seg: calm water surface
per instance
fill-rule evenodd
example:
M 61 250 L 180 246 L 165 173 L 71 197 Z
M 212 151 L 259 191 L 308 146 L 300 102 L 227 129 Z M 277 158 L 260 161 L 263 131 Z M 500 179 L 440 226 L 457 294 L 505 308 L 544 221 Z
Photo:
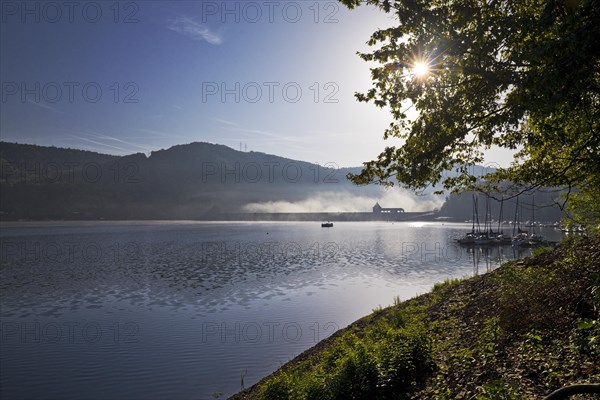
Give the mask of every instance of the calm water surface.
M 317 223 L 87 222 L 61 223 L 4 223 L 1 231 L 0 398 L 141 399 L 208 399 L 224 397 L 252 384 L 313 344 L 380 306 L 390 305 L 396 295 L 403 300 L 428 291 L 435 282 L 484 272 L 517 255 L 511 247 L 469 251 L 457 247 L 452 240 L 471 228 L 468 224 L 363 222 L 336 223 L 334 228 L 324 229 Z M 542 232 L 551 240 L 559 240 L 560 234 L 550 230 Z

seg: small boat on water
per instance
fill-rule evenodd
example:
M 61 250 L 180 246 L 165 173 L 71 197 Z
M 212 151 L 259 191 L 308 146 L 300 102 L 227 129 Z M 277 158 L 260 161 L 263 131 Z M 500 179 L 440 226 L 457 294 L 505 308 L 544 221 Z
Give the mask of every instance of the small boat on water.
M 471 245 L 475 244 L 475 240 L 477 237 L 477 235 L 473 232 L 468 232 L 464 237 L 456 239 L 456 240 L 459 244 L 466 245 Z
M 329 228 L 333 227 L 333 223 L 332 222 L 328 222 L 326 223 L 322 223 L 321 226 L 323 228 Z

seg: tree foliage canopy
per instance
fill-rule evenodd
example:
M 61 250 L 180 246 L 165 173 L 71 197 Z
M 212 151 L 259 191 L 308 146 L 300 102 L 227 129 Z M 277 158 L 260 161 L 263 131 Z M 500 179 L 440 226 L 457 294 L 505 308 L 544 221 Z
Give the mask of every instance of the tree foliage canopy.
M 485 177 L 487 182 L 509 181 L 532 188 L 542 186 L 559 186 L 576 187 L 582 192 L 600 185 L 600 0 L 339 0 L 350 8 L 368 3 L 396 16 L 396 26 L 374 32 L 368 43 L 375 49 L 369 53 L 358 53 L 363 60 L 379 62 L 379 66 L 371 70 L 374 86 L 366 93 L 356 93 L 357 99 L 390 109 L 394 120 L 384 134 L 385 139 L 393 137 L 404 139 L 400 147 L 388 146 L 375 160 L 364 163 L 362 174 L 349 176 L 357 184 L 373 182 L 392 184 L 394 178 L 405 187 L 417 189 L 442 182 L 445 189 L 459 190 L 476 186 L 477 178 L 469 174 L 470 166 L 484 162 L 483 150 L 497 147 L 513 149 L 517 152 L 511 166 L 491 172 Z M 417 75 L 415 68 L 417 63 L 427 63 L 429 72 Z

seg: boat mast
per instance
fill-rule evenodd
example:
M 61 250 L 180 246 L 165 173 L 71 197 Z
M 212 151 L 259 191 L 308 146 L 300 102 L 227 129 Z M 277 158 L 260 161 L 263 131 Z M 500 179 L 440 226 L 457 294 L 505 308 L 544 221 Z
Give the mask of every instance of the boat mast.
M 502 195 L 502 197 L 500 207 L 499 217 L 498 222 L 498 232 L 499 234 L 503 234 L 503 228 L 501 231 L 501 222 L 503 218 L 503 205 L 504 199 Z
M 485 218 L 484 227 L 485 235 L 489 237 L 489 236 L 491 232 L 491 220 L 490 205 L 490 201 L 489 196 L 486 192 L 486 196 L 485 213 L 486 211 Z
M 534 211 L 535 207 L 535 196 L 533 196 L 532 199 L 532 219 L 531 223 L 532 229 L 532 234 L 535 234 L 535 215 Z
M 527 233 L 528 235 L 528 231 L 525 231 L 521 230 L 520 225 L 520 219 L 522 218 L 523 214 L 523 204 L 520 204 L 519 215 L 519 224 L 518 229 L 519 233 Z
M 480 234 L 481 232 L 479 217 L 478 212 L 478 197 L 476 197 L 475 200 L 475 212 L 477 227 L 477 233 Z
M 519 196 L 517 196 L 516 200 L 515 215 L 513 223 L 513 237 L 517 235 L 515 235 L 516 232 L 520 233 L 519 214 Z
M 470 233 L 474 234 L 475 232 L 475 220 L 476 210 L 475 206 L 476 202 L 475 195 L 474 193 L 472 196 L 472 232 Z

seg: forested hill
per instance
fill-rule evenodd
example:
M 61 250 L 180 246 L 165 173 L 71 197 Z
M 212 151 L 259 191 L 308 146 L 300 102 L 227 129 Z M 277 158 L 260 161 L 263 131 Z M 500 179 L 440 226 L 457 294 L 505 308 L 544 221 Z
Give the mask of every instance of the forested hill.
M 376 187 L 356 187 L 345 179 L 346 174 L 357 169 L 338 169 L 333 165 L 323 166 L 262 153 L 237 151 L 226 146 L 206 143 L 193 143 L 153 152 L 148 156 L 140 153 L 121 157 L 79 150 L 0 142 L 0 181 L 2 188 L 0 199 L 0 210 L 3 219 L 193 219 L 201 215 L 242 211 L 245 204 L 275 201 L 301 201 L 319 193 L 344 191 L 359 196 L 371 196 L 376 199 L 380 189 Z
M 319 165 L 258 152 L 241 152 L 223 145 L 197 142 L 152 152 L 148 156 L 140 153 L 123 156 L 116 156 L 80 150 L 0 142 L 0 217 L 5 220 L 29 219 L 193 219 L 227 213 L 245 212 L 247 204 L 266 204 L 276 202 L 301 202 L 315 199 L 324 194 L 330 194 L 318 200 L 325 206 L 339 205 L 341 211 L 348 211 L 339 194 L 344 194 L 345 203 L 351 203 L 356 199 L 362 199 L 360 211 L 369 212 L 372 205 L 382 197 L 390 194 L 377 185 L 355 186 L 346 179 L 347 172 L 358 173 L 361 168 L 339 168 L 333 164 Z M 439 215 L 452 217 L 459 222 L 472 217 L 471 194 L 451 195 Z M 536 220 L 557 221 L 562 214 L 555 208 L 542 207 L 559 199 L 560 194 L 541 194 L 536 194 Z M 389 200 L 383 207 L 402 207 L 415 212 L 403 202 L 410 194 L 395 187 L 396 200 Z M 504 219 L 512 220 L 514 213 L 514 203 L 506 202 L 504 209 Z M 523 220 L 530 219 L 532 198 L 524 199 Z M 432 196 L 414 196 L 414 203 L 430 201 Z M 499 209 L 498 203 L 492 201 L 492 216 L 497 220 Z M 485 212 L 483 197 L 480 201 L 480 215 L 483 222 Z

